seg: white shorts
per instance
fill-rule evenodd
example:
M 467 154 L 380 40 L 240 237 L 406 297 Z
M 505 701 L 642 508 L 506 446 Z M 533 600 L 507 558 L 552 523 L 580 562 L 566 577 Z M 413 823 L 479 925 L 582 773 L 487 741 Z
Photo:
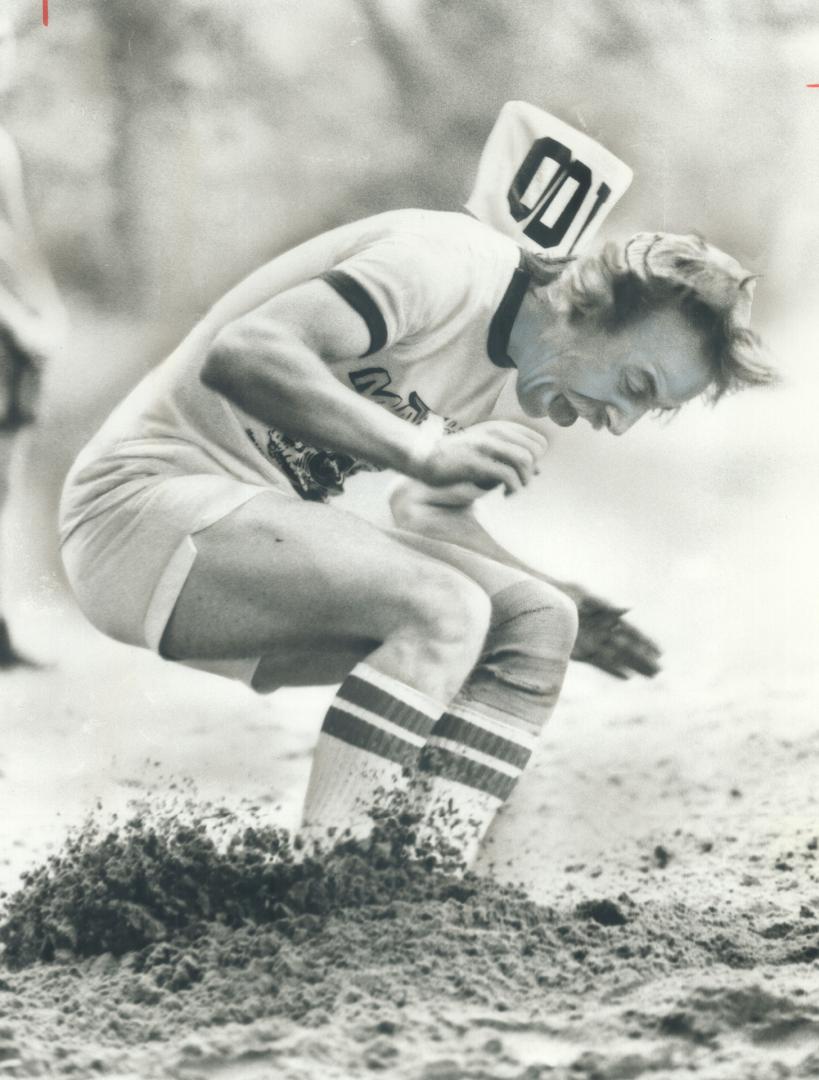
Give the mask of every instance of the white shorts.
M 159 652 L 163 633 L 197 555 L 196 535 L 261 493 L 273 493 L 283 498 L 293 497 L 269 486 L 251 484 L 219 474 L 154 474 L 128 478 L 118 485 L 119 501 L 79 524 L 63 542 L 62 557 L 68 578 L 82 611 L 98 629 L 117 640 Z M 188 666 L 236 679 L 251 686 L 260 656 L 233 660 L 180 660 Z

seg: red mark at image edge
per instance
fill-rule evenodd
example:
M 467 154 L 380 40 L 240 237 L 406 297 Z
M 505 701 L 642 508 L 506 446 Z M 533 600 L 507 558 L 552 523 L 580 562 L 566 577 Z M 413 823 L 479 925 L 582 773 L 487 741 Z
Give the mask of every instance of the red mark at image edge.
M 48 4 L 48 0 L 42 0 L 42 18 L 43 26 L 48 26 L 49 18 Z

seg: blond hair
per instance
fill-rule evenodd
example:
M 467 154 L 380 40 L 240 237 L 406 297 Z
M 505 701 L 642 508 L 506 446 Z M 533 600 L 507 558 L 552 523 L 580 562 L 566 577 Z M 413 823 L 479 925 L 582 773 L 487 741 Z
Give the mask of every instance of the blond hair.
M 552 263 L 552 282 L 548 287 L 548 298 L 554 308 L 572 319 L 594 319 L 613 331 L 655 308 L 673 304 L 701 332 L 714 375 L 709 395 L 714 402 L 728 392 L 778 381 L 760 337 L 750 327 L 750 309 L 756 277 L 743 268 L 735 259 L 696 236 L 665 233 L 639 233 L 624 242 L 609 242 L 595 255 L 581 256 L 562 268 Z M 545 273 L 540 283 L 547 283 Z

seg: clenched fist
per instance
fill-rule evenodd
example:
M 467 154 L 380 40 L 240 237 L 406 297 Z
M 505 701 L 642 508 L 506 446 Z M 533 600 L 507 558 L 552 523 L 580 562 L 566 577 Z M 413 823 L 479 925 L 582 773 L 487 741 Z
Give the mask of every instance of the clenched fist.
M 486 421 L 451 435 L 443 435 L 423 449 L 412 464 L 410 475 L 434 488 L 453 486 L 463 504 L 471 502 L 492 488 L 502 485 L 507 495 L 520 490 L 537 471 L 537 464 L 549 445 L 545 438 L 524 425 L 509 421 Z

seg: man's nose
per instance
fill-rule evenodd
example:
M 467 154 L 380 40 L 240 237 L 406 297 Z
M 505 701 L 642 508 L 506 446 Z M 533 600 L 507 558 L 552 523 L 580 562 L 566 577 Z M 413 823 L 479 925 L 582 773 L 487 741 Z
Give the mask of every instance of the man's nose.
M 635 404 L 625 408 L 610 406 L 606 409 L 607 417 L 607 425 L 612 434 L 619 436 L 625 434 L 644 414 L 647 410 L 645 406 Z

